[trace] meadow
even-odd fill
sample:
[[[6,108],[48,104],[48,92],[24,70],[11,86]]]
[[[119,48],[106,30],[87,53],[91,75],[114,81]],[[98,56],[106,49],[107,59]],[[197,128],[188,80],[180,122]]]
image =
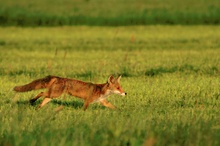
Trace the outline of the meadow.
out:
[[[0,145],[30,146],[34,145],[45,146],[51,145],[55,146],[88,145],[106,145],[113,146],[118,145],[127,146],[146,145],[151,146],[155,145],[208,146],[216,146],[220,145],[220,69],[220,27],[200,25],[196,26],[183,26],[155,25],[149,26],[103,27],[79,26],[49,27],[38,27],[34,28],[28,27],[0,27],[0,135]],[[41,91],[23,93],[16,93],[12,90],[14,86],[25,84],[35,79],[50,75],[48,74],[100,83],[106,82],[109,75],[122,75],[121,84],[128,96],[123,97],[116,95],[111,96],[108,100],[119,108],[115,111],[104,107],[98,104],[93,104],[84,112],[82,108],[83,101],[71,96],[61,97],[49,103],[39,111],[35,109],[41,101],[37,101],[36,105],[30,105],[28,101]],[[56,108],[63,106],[62,110],[55,112]]]

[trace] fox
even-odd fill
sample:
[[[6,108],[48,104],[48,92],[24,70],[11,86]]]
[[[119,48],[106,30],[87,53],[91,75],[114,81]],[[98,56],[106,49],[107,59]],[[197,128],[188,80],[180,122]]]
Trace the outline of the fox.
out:
[[[117,109],[117,107],[110,103],[107,99],[107,97],[113,94],[117,94],[123,96],[127,95],[127,94],[122,88],[120,84],[121,75],[117,77],[116,78],[112,75],[109,76],[107,82],[101,84],[97,84],[90,82],[85,82],[80,80],[60,77],[50,75],[43,78],[37,79],[27,84],[19,86],[16,86],[12,89],[16,92],[27,92],[33,90],[44,89],[44,88],[48,89],[45,92],[41,92],[29,101],[32,104],[41,97],[45,97],[44,98],[38,107],[39,108],[43,107],[46,104],[52,100],[52,99],[60,97],[62,94],[66,94],[80,98],[84,100],[83,107],[84,111],[86,110],[91,103],[95,103],[98,102],[102,104],[104,106],[111,109]]]

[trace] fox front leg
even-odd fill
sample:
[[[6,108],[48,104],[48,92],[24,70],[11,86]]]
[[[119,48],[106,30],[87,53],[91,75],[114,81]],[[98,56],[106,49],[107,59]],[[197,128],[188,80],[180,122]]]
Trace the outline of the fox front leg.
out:
[[[85,102],[83,106],[83,110],[85,111],[88,107],[89,104]]]
[[[102,105],[111,109],[117,109],[117,107],[113,105],[109,102],[107,100],[103,100],[101,101],[100,101]]]
[[[83,110],[85,111],[88,107],[91,102],[87,99],[86,99],[83,106]]]

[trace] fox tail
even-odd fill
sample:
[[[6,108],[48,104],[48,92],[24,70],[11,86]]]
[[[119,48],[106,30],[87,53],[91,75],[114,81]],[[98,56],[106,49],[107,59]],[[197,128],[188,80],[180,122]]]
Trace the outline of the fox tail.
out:
[[[41,89],[46,88],[55,81],[56,78],[52,76],[47,76],[47,77],[35,80],[30,83],[20,86],[15,86],[13,90],[17,92],[25,92],[33,90]]]

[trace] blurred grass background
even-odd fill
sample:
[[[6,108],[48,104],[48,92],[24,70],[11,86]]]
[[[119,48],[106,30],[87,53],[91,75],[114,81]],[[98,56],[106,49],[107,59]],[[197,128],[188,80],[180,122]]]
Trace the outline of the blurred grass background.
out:
[[[109,1],[97,0],[43,0],[34,1],[22,0],[17,1],[11,0],[0,0],[0,25],[3,26],[13,25],[14,26],[50,26],[73,25],[85,25],[108,26],[142,25],[151,24],[220,24],[220,0],[187,0],[183,1],[171,0],[147,0],[149,1],[141,0],[113,0]]]

